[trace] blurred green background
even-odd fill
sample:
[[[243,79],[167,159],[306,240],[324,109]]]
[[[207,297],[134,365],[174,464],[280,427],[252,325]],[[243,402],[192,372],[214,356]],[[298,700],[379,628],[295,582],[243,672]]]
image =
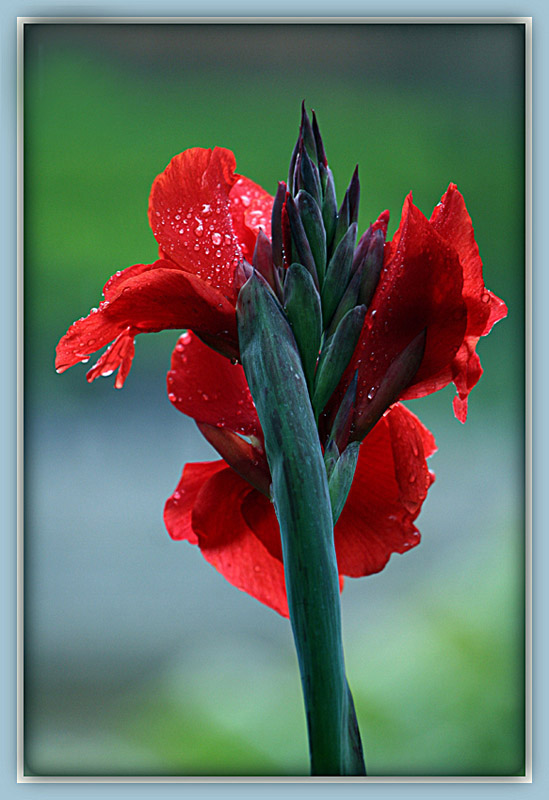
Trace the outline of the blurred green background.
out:
[[[151,182],[173,155],[191,146],[225,146],[236,152],[237,169],[272,192],[284,177],[298,129],[301,100],[316,109],[340,199],[358,162],[362,189],[360,231],[386,207],[392,212],[389,236],[396,229],[404,196],[413,189],[415,202],[428,216],[451,180],[464,193],[484,260],[486,285],[507,301],[510,314],[478,348],[486,373],[471,396],[469,419],[463,427],[451,415],[451,388],[409,405],[435,433],[440,451],[429,462],[438,475],[418,522],[423,543],[405,556],[394,556],[383,573],[347,584],[342,597],[346,654],[370,775],[520,775],[524,773],[524,43],[521,25],[220,25],[34,24],[25,26],[24,116],[25,448],[25,773],[39,775],[307,775],[307,744],[297,665],[288,622],[226,583],[189,544],[171,542],[162,523],[163,503],[174,489],[184,463],[215,457],[192,423],[169,405],[164,382],[177,332],[139,337],[135,365],[122,392],[113,391],[111,379],[87,385],[83,366],[56,376],[53,365],[55,345],[72,321],[98,304],[103,283],[118,268],[155,260],[157,248],[146,221]]]

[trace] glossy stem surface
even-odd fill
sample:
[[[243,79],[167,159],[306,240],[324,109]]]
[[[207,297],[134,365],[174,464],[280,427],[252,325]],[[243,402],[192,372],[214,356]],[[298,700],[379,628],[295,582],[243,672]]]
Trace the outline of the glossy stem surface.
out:
[[[280,526],[288,603],[302,681],[310,748],[312,775],[365,775],[365,770],[359,733],[351,695],[346,681],[342,642],[339,579],[334,545],[332,513],[325,466],[314,416],[297,346],[289,324],[277,300],[264,281],[254,275],[241,290],[237,308],[241,358],[265,437],[265,448],[272,479],[271,492]]]

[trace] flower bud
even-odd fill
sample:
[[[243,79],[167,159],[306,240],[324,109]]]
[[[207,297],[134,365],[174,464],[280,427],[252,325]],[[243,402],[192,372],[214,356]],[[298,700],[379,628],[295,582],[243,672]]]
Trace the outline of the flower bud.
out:
[[[315,386],[312,401],[317,419],[337,386],[343,374],[349,363],[361,333],[366,311],[365,306],[358,306],[347,313],[342,320],[334,334],[327,342],[322,349],[315,379]]]
[[[296,340],[301,357],[303,368],[309,389],[313,388],[316,364],[320,347],[322,332],[322,322],[320,298],[311,275],[303,265],[293,263],[287,271],[284,286],[284,310],[289,321]]]
[[[333,522],[336,523],[343,509],[353,481],[358,458],[360,445],[359,442],[352,442],[345,450],[335,464],[331,473],[328,486],[332,510]]]
[[[301,190],[296,197],[296,204],[312,253],[320,286],[322,285],[326,268],[326,234],[321,212],[317,203],[311,195],[304,190]]]
[[[277,287],[275,277],[275,271],[272,258],[272,252],[271,243],[269,239],[260,228],[256,241],[253,257],[253,266],[265,279],[276,293]]]
[[[286,196],[287,188],[285,182],[279,182],[272,209],[271,222],[272,248],[272,255],[274,264],[278,267],[282,267],[283,263],[283,245],[282,222],[282,209]]]
[[[339,243],[328,265],[322,291],[323,316],[324,324],[328,326],[343,296],[351,278],[353,255],[357,229],[357,224],[353,223],[348,229],[345,235]]]
[[[291,233],[292,243],[295,247],[297,259],[311,274],[317,287],[318,287],[318,279],[315,262],[309,242],[294,199],[290,194],[287,194],[284,207],[288,216]]]

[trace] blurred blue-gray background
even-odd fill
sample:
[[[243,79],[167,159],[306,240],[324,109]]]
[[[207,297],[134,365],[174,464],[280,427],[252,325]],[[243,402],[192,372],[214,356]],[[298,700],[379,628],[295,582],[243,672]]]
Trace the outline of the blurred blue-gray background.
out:
[[[340,198],[358,161],[362,188],[360,230],[387,207],[392,213],[389,235],[397,228],[402,202],[409,190],[428,217],[450,180],[465,194],[484,262],[486,285],[507,301],[510,314],[478,348],[486,372],[471,396],[469,419],[463,427],[452,417],[450,388],[409,405],[436,435],[439,451],[430,461],[438,476],[418,521],[424,541],[406,556],[394,556],[383,573],[358,581],[348,580],[342,596],[346,657],[371,775],[519,775],[524,773],[524,44],[520,25],[32,25],[26,27],[25,56],[25,751],[28,775],[307,775],[307,745],[297,666],[288,622],[226,583],[192,546],[170,541],[162,522],[163,503],[175,487],[184,463],[215,457],[190,421],[173,409],[166,396],[165,377],[177,331],[139,337],[135,364],[122,392],[112,389],[112,379],[86,384],[83,366],[58,377],[53,368],[54,347],[71,322],[99,303],[102,284],[117,269],[156,258],[156,245],[146,221],[150,183],[175,153],[192,146],[227,146],[236,153],[238,170],[273,192],[285,174],[298,127],[301,100],[316,109]]]

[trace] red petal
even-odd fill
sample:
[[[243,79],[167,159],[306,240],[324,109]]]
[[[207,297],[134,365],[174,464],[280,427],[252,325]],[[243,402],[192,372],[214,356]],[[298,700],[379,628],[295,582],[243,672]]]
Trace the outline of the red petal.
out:
[[[357,577],[378,572],[384,567],[393,552],[402,553],[419,543],[420,536],[413,522],[418,515],[433,479],[425,459],[435,451],[434,437],[410,411],[400,404],[396,404],[378,423],[361,445],[357,468],[347,502],[335,528],[335,543],[339,569],[342,574]]]
[[[430,223],[413,204],[410,195],[405,202],[400,226],[392,242],[386,246],[385,263],[380,280],[365,320],[363,332],[347,374],[349,379],[357,368],[359,377],[357,413],[365,411],[389,365],[422,330],[427,329],[425,352],[413,386],[429,381],[451,363],[463,341],[466,324],[466,308],[462,296],[463,279],[460,263],[456,251],[436,233]]]
[[[129,373],[135,352],[134,337],[131,333],[131,328],[128,327],[116,338],[110,347],[106,350],[93,367],[87,374],[87,381],[91,382],[100,376],[107,377],[114,372],[115,369],[119,368],[115,382],[115,388],[122,388],[126,378]]]
[[[198,539],[192,528],[191,520],[192,512],[199,492],[207,480],[221,470],[227,468],[223,460],[214,462],[189,463],[185,466],[180,480],[173,494],[166,502],[164,512],[164,521],[169,534],[174,540],[187,540],[192,544],[198,544]]]
[[[248,494],[255,491],[228,466],[209,478],[198,493],[192,515],[192,527],[197,537],[203,555],[230,583],[274,609],[284,616],[288,616],[283,564],[280,560],[273,557],[247,524],[242,513],[242,505]]]
[[[467,336],[485,336],[495,323],[506,315],[507,311],[505,304],[484,286],[482,265],[471,219],[467,211],[463,197],[454,184],[450,184],[449,188],[433,211],[430,222],[435,230],[457,250],[463,272],[463,296],[467,306]]]
[[[122,272],[126,279],[118,278],[109,286],[108,298],[86,318],[82,318],[73,324],[57,346],[56,367],[60,373],[81,361],[86,361],[90,355],[109,343],[124,332],[133,336],[142,332],[152,332],[168,329],[191,328],[199,333],[203,331],[228,352],[237,353],[237,336],[235,311],[233,305],[218,291],[191,274],[183,271],[169,260],[161,260],[152,265],[137,265]]]
[[[381,213],[375,222],[371,225],[371,229],[372,233],[378,230],[382,230],[384,237],[386,237],[388,224],[390,216],[390,212],[387,209]]]
[[[273,197],[258,185],[243,176],[239,176],[230,193],[231,212],[235,234],[241,244],[243,255],[251,262],[259,229],[262,228],[265,234],[270,238],[271,234],[271,216],[273,201]]]
[[[261,541],[272,556],[280,561],[283,560],[280,530],[273,504],[268,498],[256,491],[248,493],[242,505],[242,512],[247,524],[254,533]]]
[[[482,271],[482,264],[475,239],[471,219],[467,211],[463,197],[454,184],[450,184],[449,188],[433,212],[431,222],[434,229],[455,248],[458,254],[464,277],[463,294],[467,309],[467,326],[464,340],[452,363],[427,382],[413,387],[405,393],[404,397],[417,397],[440,388],[453,380],[458,391],[458,396],[454,398],[454,409],[456,416],[461,422],[465,421],[467,414],[467,396],[482,375],[482,368],[475,350],[480,336],[487,335],[495,323],[507,315],[507,309],[505,303],[485,288]]]
[[[188,332],[180,337],[172,355],[171,369],[168,375],[168,396],[177,409],[199,421],[226,428],[241,434],[258,436],[261,430],[257,414],[245,376],[243,368],[215,352],[200,341],[198,337]]]
[[[203,280],[224,291],[228,296],[233,297],[233,278],[234,270],[241,256],[240,246],[233,230],[229,199],[229,192],[238,178],[234,174],[236,162],[232,152],[223,148],[214,149],[192,148],[174,157],[164,171],[155,180],[152,187],[149,204],[149,221],[155,237],[166,255],[187,271],[195,274]]]

